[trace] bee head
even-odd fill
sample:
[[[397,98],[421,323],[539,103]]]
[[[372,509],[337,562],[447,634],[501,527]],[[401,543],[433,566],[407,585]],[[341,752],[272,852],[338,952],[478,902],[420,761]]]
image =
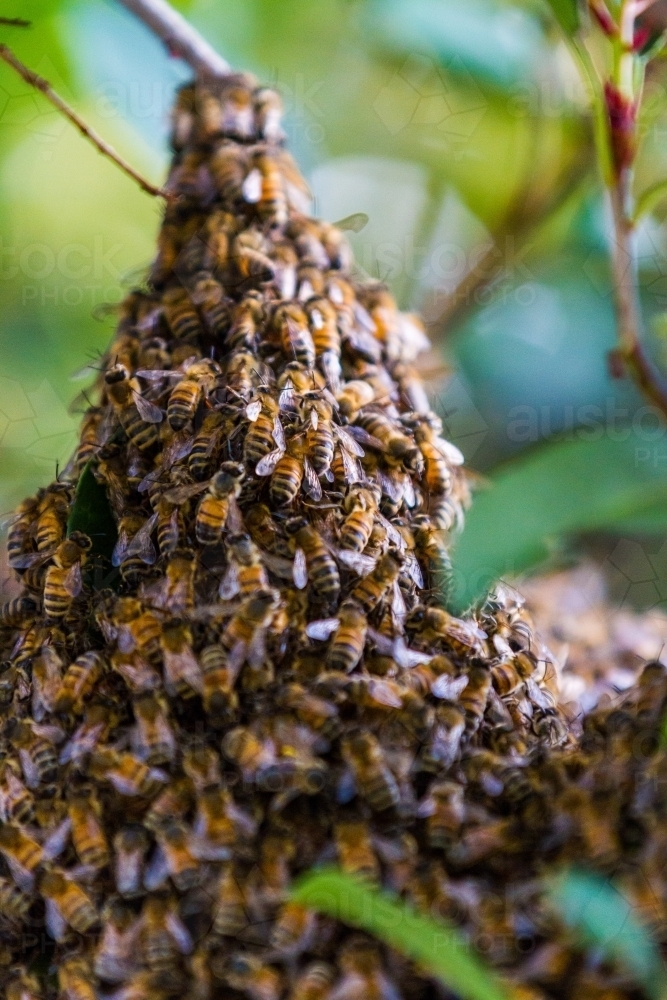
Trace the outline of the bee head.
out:
[[[129,378],[129,371],[123,364],[117,363],[105,371],[104,378],[106,385],[116,384],[126,380]]]
[[[67,539],[83,552],[88,552],[92,547],[92,541],[89,536],[82,532],[77,530],[71,532]]]

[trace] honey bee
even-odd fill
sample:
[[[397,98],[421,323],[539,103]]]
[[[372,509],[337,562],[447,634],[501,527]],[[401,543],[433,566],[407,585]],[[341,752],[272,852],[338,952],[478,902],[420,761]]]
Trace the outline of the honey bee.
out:
[[[18,887],[14,881],[0,876],[0,909],[4,917],[16,922],[24,922],[32,903],[32,899],[30,895],[24,892]]]
[[[113,623],[117,631],[119,652],[129,653],[136,649],[149,664],[156,665],[160,664],[161,654],[160,640],[162,633],[162,627],[159,617],[149,608],[145,608],[139,599],[129,598],[118,598],[114,606]]]
[[[202,332],[201,322],[196,309],[188,293],[183,287],[175,286],[164,292],[162,301],[165,319],[173,335],[176,339],[186,343],[196,343],[201,336]]]
[[[239,496],[245,471],[241,464],[233,462],[224,462],[210,482],[207,493],[200,502],[197,511],[195,525],[195,531],[197,539],[202,545],[213,545],[219,542],[226,523],[231,503]]]
[[[238,277],[234,284],[245,286],[272,281],[275,276],[275,265],[269,254],[271,250],[271,244],[262,231],[256,228],[248,228],[237,234],[232,243],[230,256],[235,266]]]
[[[282,349],[289,359],[293,359],[308,369],[313,369],[315,365],[315,346],[309,329],[307,316],[301,307],[296,304],[290,303],[278,306],[272,317],[272,325],[279,337]]]
[[[7,551],[9,565],[13,568],[23,568],[18,565],[30,548],[32,528],[36,521],[39,505],[38,497],[34,496],[21,502],[8,522]],[[60,535],[55,544],[62,540]],[[50,542],[45,548],[52,548]]]
[[[343,757],[353,773],[357,789],[374,811],[383,811],[397,805],[400,799],[399,789],[395,778],[385,759],[384,752],[378,740],[369,732],[360,730],[345,737],[341,745]]]
[[[209,168],[219,195],[228,208],[234,208],[243,198],[243,184],[248,172],[249,162],[247,150],[236,143],[224,140],[214,149],[209,161]]]
[[[265,661],[264,637],[267,628],[279,603],[279,593],[270,588],[257,592],[244,600],[223,631],[220,642],[229,652],[229,660],[233,662],[240,660],[242,664],[247,658],[251,666],[258,668]]]
[[[288,217],[288,206],[284,183],[277,155],[268,147],[257,147],[253,155],[253,168],[243,182],[243,199],[250,204],[256,204],[259,217],[270,229],[278,229],[284,227]]]
[[[58,983],[63,1000],[96,1000],[97,992],[92,971],[88,959],[80,955],[72,955],[61,960],[58,965]]]
[[[379,998],[377,1000],[393,1000],[398,994],[392,982],[384,972],[378,948],[375,943],[361,937],[354,937],[347,941],[341,949],[339,962],[343,975],[335,987],[336,1000],[354,1000],[359,996]]]
[[[356,584],[351,595],[352,600],[358,603],[367,613],[377,607],[391,589],[396,585],[403,566],[403,558],[397,553],[390,550],[379,559],[374,570]]]
[[[199,664],[193,650],[193,637],[191,627],[182,620],[172,618],[161,625],[160,644],[164,667],[165,688],[170,695],[179,694],[183,699],[191,697],[196,693],[203,694],[203,680]]]
[[[133,702],[133,710],[135,718],[135,725],[131,739],[132,748],[136,756],[142,761],[152,766],[172,762],[176,752],[176,744],[175,737],[160,699],[153,691],[145,691],[135,695]]]
[[[28,893],[33,889],[36,872],[43,860],[43,852],[39,844],[26,833],[18,825],[5,823],[0,825],[0,852],[6,860],[14,881],[21,891]]]
[[[230,600],[238,594],[244,598],[249,597],[258,590],[267,590],[269,582],[259,549],[247,534],[229,535],[227,540],[229,559],[229,567],[221,581],[218,595],[225,600]]]
[[[119,525],[119,537],[112,554],[112,565],[120,567],[122,579],[131,586],[137,585],[146,573],[146,567],[153,565],[158,557],[151,539],[151,535],[158,520],[158,514],[153,514],[148,520],[142,513],[127,513],[121,519]]]
[[[283,978],[280,972],[271,966],[263,963],[257,956],[250,954],[236,954],[230,958],[226,972],[226,980],[229,986],[244,993],[253,1000],[279,1000],[283,992]]]
[[[153,880],[160,884],[162,880],[162,865],[178,890],[184,892],[193,887],[200,880],[199,861],[190,853],[188,827],[180,820],[174,817],[168,817],[155,828],[155,835],[161,854],[158,867],[152,862],[152,871],[147,872],[145,883],[151,889]]]
[[[100,747],[93,752],[90,761],[90,773],[95,779],[108,781],[118,794],[129,797],[138,796],[149,799],[158,792],[162,784],[168,780],[166,774],[158,769],[150,767],[133,754]]]
[[[62,542],[69,509],[70,497],[69,487],[65,484],[56,482],[46,489],[40,497],[35,534],[38,552],[45,552],[58,545]]]
[[[423,818],[427,818],[427,836],[430,846],[439,849],[445,849],[458,835],[463,823],[465,815],[463,792],[463,787],[455,782],[442,780],[432,783],[427,796],[420,805],[418,815]]]
[[[276,763],[276,751],[274,743],[270,738],[259,736],[246,727],[237,726],[225,735],[222,745],[223,753],[240,768],[245,781],[249,782],[260,781],[264,773]]]
[[[422,765],[427,771],[438,772],[449,769],[458,756],[462,738],[465,731],[465,715],[460,708],[452,704],[445,704],[437,707],[435,715],[435,724],[426,746],[422,750]]]
[[[71,825],[72,841],[81,863],[94,869],[105,868],[110,859],[109,848],[102,824],[101,808],[93,787],[78,788],[70,794],[68,805],[68,814]]]
[[[336,734],[338,727],[338,710],[335,705],[309,692],[302,684],[292,683],[286,686],[283,696],[283,701],[286,707],[292,709],[298,718],[307,725],[327,738],[331,738]]]
[[[196,857],[205,860],[225,860],[229,858],[232,848],[242,841],[249,842],[254,838],[256,831],[256,823],[251,817],[237,806],[230,792],[216,783],[197,791],[197,809],[191,843],[191,850]]]
[[[457,654],[463,656],[483,656],[485,649],[486,633],[478,627],[474,620],[464,620],[456,618],[441,608],[435,606],[416,610],[412,617],[415,622],[419,620],[420,628],[419,634],[422,641],[430,643],[442,640]]]
[[[102,915],[102,934],[95,949],[94,970],[97,977],[111,983],[124,982],[133,976],[139,967],[137,952],[140,923],[129,906],[117,898],[113,898],[105,905]]]
[[[298,977],[289,995],[289,1000],[326,1000],[330,992],[334,979],[334,969],[329,965],[321,961],[315,961],[310,963]]]
[[[171,392],[167,407],[167,419],[170,426],[174,431],[182,430],[193,418],[202,398],[207,397],[214,387],[221,373],[219,365],[210,359],[205,359],[186,366],[184,373],[168,373],[180,379]],[[164,372],[158,373],[163,376]]]
[[[5,724],[5,734],[13,747],[17,749],[25,782],[30,789],[39,789],[41,795],[52,797],[55,793],[55,782],[58,772],[58,756],[54,745],[46,735],[41,735],[41,728],[37,724],[11,717]]]
[[[39,880],[39,890],[46,900],[47,906],[47,925],[52,936],[58,941],[64,938],[67,924],[78,933],[85,934],[98,924],[99,918],[91,899],[84,890],[62,872],[54,869],[44,873]]]
[[[430,587],[439,603],[446,604],[451,589],[452,577],[452,569],[451,560],[444,539],[427,515],[416,515],[411,522],[411,527],[414,534],[416,552],[418,556],[428,569]]]
[[[304,303],[317,359],[326,378],[328,386],[335,396],[340,390],[342,373],[340,357],[341,353],[341,339],[338,327],[336,310],[328,299],[322,296],[316,296]]]
[[[372,484],[371,486],[356,486],[351,488],[344,501],[344,506],[347,516],[341,528],[339,544],[342,548],[360,552],[364,550],[370,539],[380,498],[380,489]]]
[[[151,804],[143,819],[143,826],[154,833],[159,826],[171,817],[182,818],[191,807],[193,802],[192,783],[187,777],[181,777],[170,782]]]
[[[354,379],[346,382],[336,395],[336,399],[341,414],[351,423],[356,421],[363,407],[371,404],[375,398],[375,390],[368,382]]]
[[[279,94],[273,89],[266,87],[261,87],[255,91],[253,98],[255,121],[255,127],[259,138],[267,141],[279,143],[284,140],[285,136],[280,123],[282,115],[282,102]]]
[[[156,502],[157,525],[156,523],[158,547],[162,556],[169,556],[173,554],[184,539],[186,533],[184,516],[182,508],[160,497]]]
[[[144,903],[141,914],[141,940],[144,960],[150,971],[158,976],[161,987],[173,989],[174,985],[181,982],[178,963],[180,956],[190,954],[193,948],[191,936],[178,915],[176,900],[164,893],[148,895]]]
[[[424,469],[424,459],[419,447],[408,437],[396,428],[393,422],[383,413],[371,411],[356,415],[355,425],[380,442],[387,458],[392,463],[399,464],[412,473],[421,476]]]
[[[296,435],[286,443],[280,420],[275,418],[273,434],[277,447],[260,459],[255,469],[255,474],[259,476],[271,476],[270,494],[274,503],[279,506],[286,506],[294,501],[301,487],[316,501],[322,498],[322,489],[318,478],[306,455],[306,443]]]
[[[5,822],[13,822],[24,825],[34,822],[34,800],[32,794],[26,789],[9,761],[5,760],[2,765],[0,772],[0,821]]]
[[[331,421],[332,411],[330,404],[320,399],[315,399],[310,403],[309,412],[309,425],[306,432],[306,449],[313,468],[318,476],[329,475],[329,471],[333,461],[335,449],[335,442],[334,433]]]
[[[270,943],[279,953],[294,956],[308,950],[314,939],[317,925],[317,918],[314,912],[295,902],[289,901],[282,906],[276,917],[270,936]]]
[[[66,713],[73,710],[78,714],[82,712],[84,700],[92,694],[98,681],[109,667],[99,652],[91,651],[80,655],[67,669],[55,698],[54,711]]]
[[[260,378],[259,372],[261,366],[252,353],[246,350],[234,350],[227,361],[226,374],[227,398],[236,398],[244,400],[248,400],[258,385]]]
[[[0,606],[0,627],[7,627],[12,628],[21,626],[35,617],[39,609],[37,602],[32,597],[25,596],[13,598],[13,599]]]
[[[307,634],[313,638],[324,640],[334,631],[334,636],[327,657],[327,661],[332,669],[346,673],[352,672],[361,659],[365,646],[367,631],[366,617],[357,604],[351,601],[346,601],[341,605],[337,618],[325,619],[308,624]]]
[[[230,314],[228,302],[225,298],[222,285],[212,277],[205,275],[196,280],[192,293],[192,301],[199,309],[203,317],[208,330],[216,338],[223,338],[230,324]]]
[[[248,924],[249,920],[246,908],[246,898],[239,875],[236,871],[233,863],[229,862],[223,866],[218,886],[213,928],[215,932],[223,936],[236,937]]]
[[[327,603],[335,603],[340,591],[340,580],[338,568],[324,541],[314,527],[304,518],[293,518],[287,522],[286,529],[294,547],[294,583],[298,589],[304,589],[309,579],[316,597]]]
[[[160,607],[167,609],[177,616],[191,611],[194,605],[194,579],[196,567],[194,550],[179,548],[171,556],[167,565],[166,576],[163,582],[159,586],[159,591],[154,598]]]
[[[148,847],[148,837],[142,826],[136,824],[122,827],[116,835],[113,842],[114,856],[114,875],[116,890],[124,898],[133,898],[143,894],[143,871],[145,854]]]
[[[142,395],[139,383],[136,378],[131,378],[128,370],[123,364],[117,363],[105,372],[104,379],[107,396],[126,435],[133,445],[142,452],[154,449],[158,444],[159,437],[157,426],[163,419],[162,410]]]
[[[367,824],[361,821],[344,821],[336,824],[334,828],[334,836],[339,862],[344,872],[376,882],[379,877],[379,865]]]
[[[515,692],[519,686],[523,683],[522,677],[514,663],[510,660],[497,664],[491,668],[491,677],[494,689],[502,698]]]
[[[466,714],[468,729],[474,732],[479,726],[483,717],[492,683],[491,672],[484,666],[472,666],[468,672],[468,683],[461,693],[460,698],[460,704]]]

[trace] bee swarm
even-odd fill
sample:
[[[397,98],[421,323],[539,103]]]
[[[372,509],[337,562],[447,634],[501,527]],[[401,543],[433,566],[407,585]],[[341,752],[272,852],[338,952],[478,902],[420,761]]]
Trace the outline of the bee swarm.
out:
[[[412,363],[427,343],[418,319],[400,313],[385,286],[358,280],[341,230],[307,216],[307,188],[282,144],[279,97],[242,75],[217,86],[181,89],[173,116],[174,159],[167,186],[170,195],[147,288],[128,295],[99,382],[99,400],[84,417],[79,447],[65,476],[20,505],[8,539],[9,561],[22,583],[21,595],[0,609],[0,983],[6,1000],[152,1000],[413,998],[450,995],[411,963],[372,940],[288,901],[294,876],[328,862],[402,895],[422,911],[453,920],[526,997],[602,997],[640,996],[619,970],[577,950],[542,900],[539,879],[548,864],[575,859],[616,875],[656,921],[664,918],[665,883],[659,876],[660,760],[655,739],[667,683],[662,666],[650,664],[625,707],[593,713],[579,738],[557,709],[553,670],[516,593],[500,586],[476,616],[461,621],[447,612],[449,536],[461,526],[469,493],[459,451],[444,440]],[[67,527],[80,477],[93,476],[105,489],[118,532],[110,566],[99,556],[99,539]],[[639,758],[629,751],[641,732],[644,750]]]

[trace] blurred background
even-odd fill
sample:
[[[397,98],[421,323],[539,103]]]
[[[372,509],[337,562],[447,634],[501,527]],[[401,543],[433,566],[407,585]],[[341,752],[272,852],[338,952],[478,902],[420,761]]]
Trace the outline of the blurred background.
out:
[[[422,311],[434,346],[422,365],[435,408],[480,481],[469,529],[479,551],[489,552],[489,575],[576,563],[601,567],[606,584],[623,607],[653,609],[667,599],[667,427],[629,382],[612,380],[605,357],[616,341],[607,252],[608,219],[597,173],[586,92],[547,2],[485,0],[195,0],[176,4],[232,64],[279,88],[286,106],[288,141],[314,191],[314,213],[334,221],[356,212],[368,214],[368,225],[350,237],[361,270],[390,284],[402,307]],[[91,380],[90,368],[108,343],[114,320],[104,305],[118,301],[151,260],[161,207],[100,155],[3,64],[0,76],[0,513],[52,478],[71,453],[79,417],[71,404]],[[140,24],[111,0],[35,0],[15,6],[3,0],[0,14],[31,18],[30,30],[0,27],[0,37],[77,108],[121,153],[157,184],[164,177],[168,159],[168,115],[175,87],[189,75]],[[638,238],[645,335],[658,362],[667,361],[667,249],[661,204],[643,223]],[[637,180],[641,192],[667,171],[667,66],[657,59],[647,75]]]

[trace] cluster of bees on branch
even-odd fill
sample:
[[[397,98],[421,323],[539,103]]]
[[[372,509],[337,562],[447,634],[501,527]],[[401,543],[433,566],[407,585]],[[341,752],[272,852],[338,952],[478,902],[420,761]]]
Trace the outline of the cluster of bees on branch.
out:
[[[400,312],[386,286],[358,278],[342,229],[307,216],[308,190],[283,145],[279,96],[242,75],[215,85],[182,88],[174,109],[170,196],[147,285],[126,297],[72,461],[61,478],[20,504],[9,530],[8,557],[22,591],[0,610],[0,977],[5,1000],[211,1000],[224,996],[264,1000],[345,1000],[432,996],[438,988],[426,974],[372,940],[289,901],[294,875],[327,861],[405,896],[423,910],[455,919],[471,936],[486,934],[492,960],[511,971],[527,964],[518,942],[554,935],[537,899],[535,853],[541,836],[560,844],[550,825],[557,781],[569,788],[564,764],[537,778],[550,752],[569,760],[572,738],[556,705],[552,658],[533,633],[519,595],[502,585],[475,615],[457,619],[448,610],[451,535],[461,527],[470,493],[459,450],[446,440],[413,365],[427,343],[418,318]],[[107,564],[94,526],[87,534],[70,524],[79,482],[90,474],[104,490],[118,532]],[[486,898],[513,876],[514,888],[493,906]],[[537,973],[525,996],[544,996]]]

